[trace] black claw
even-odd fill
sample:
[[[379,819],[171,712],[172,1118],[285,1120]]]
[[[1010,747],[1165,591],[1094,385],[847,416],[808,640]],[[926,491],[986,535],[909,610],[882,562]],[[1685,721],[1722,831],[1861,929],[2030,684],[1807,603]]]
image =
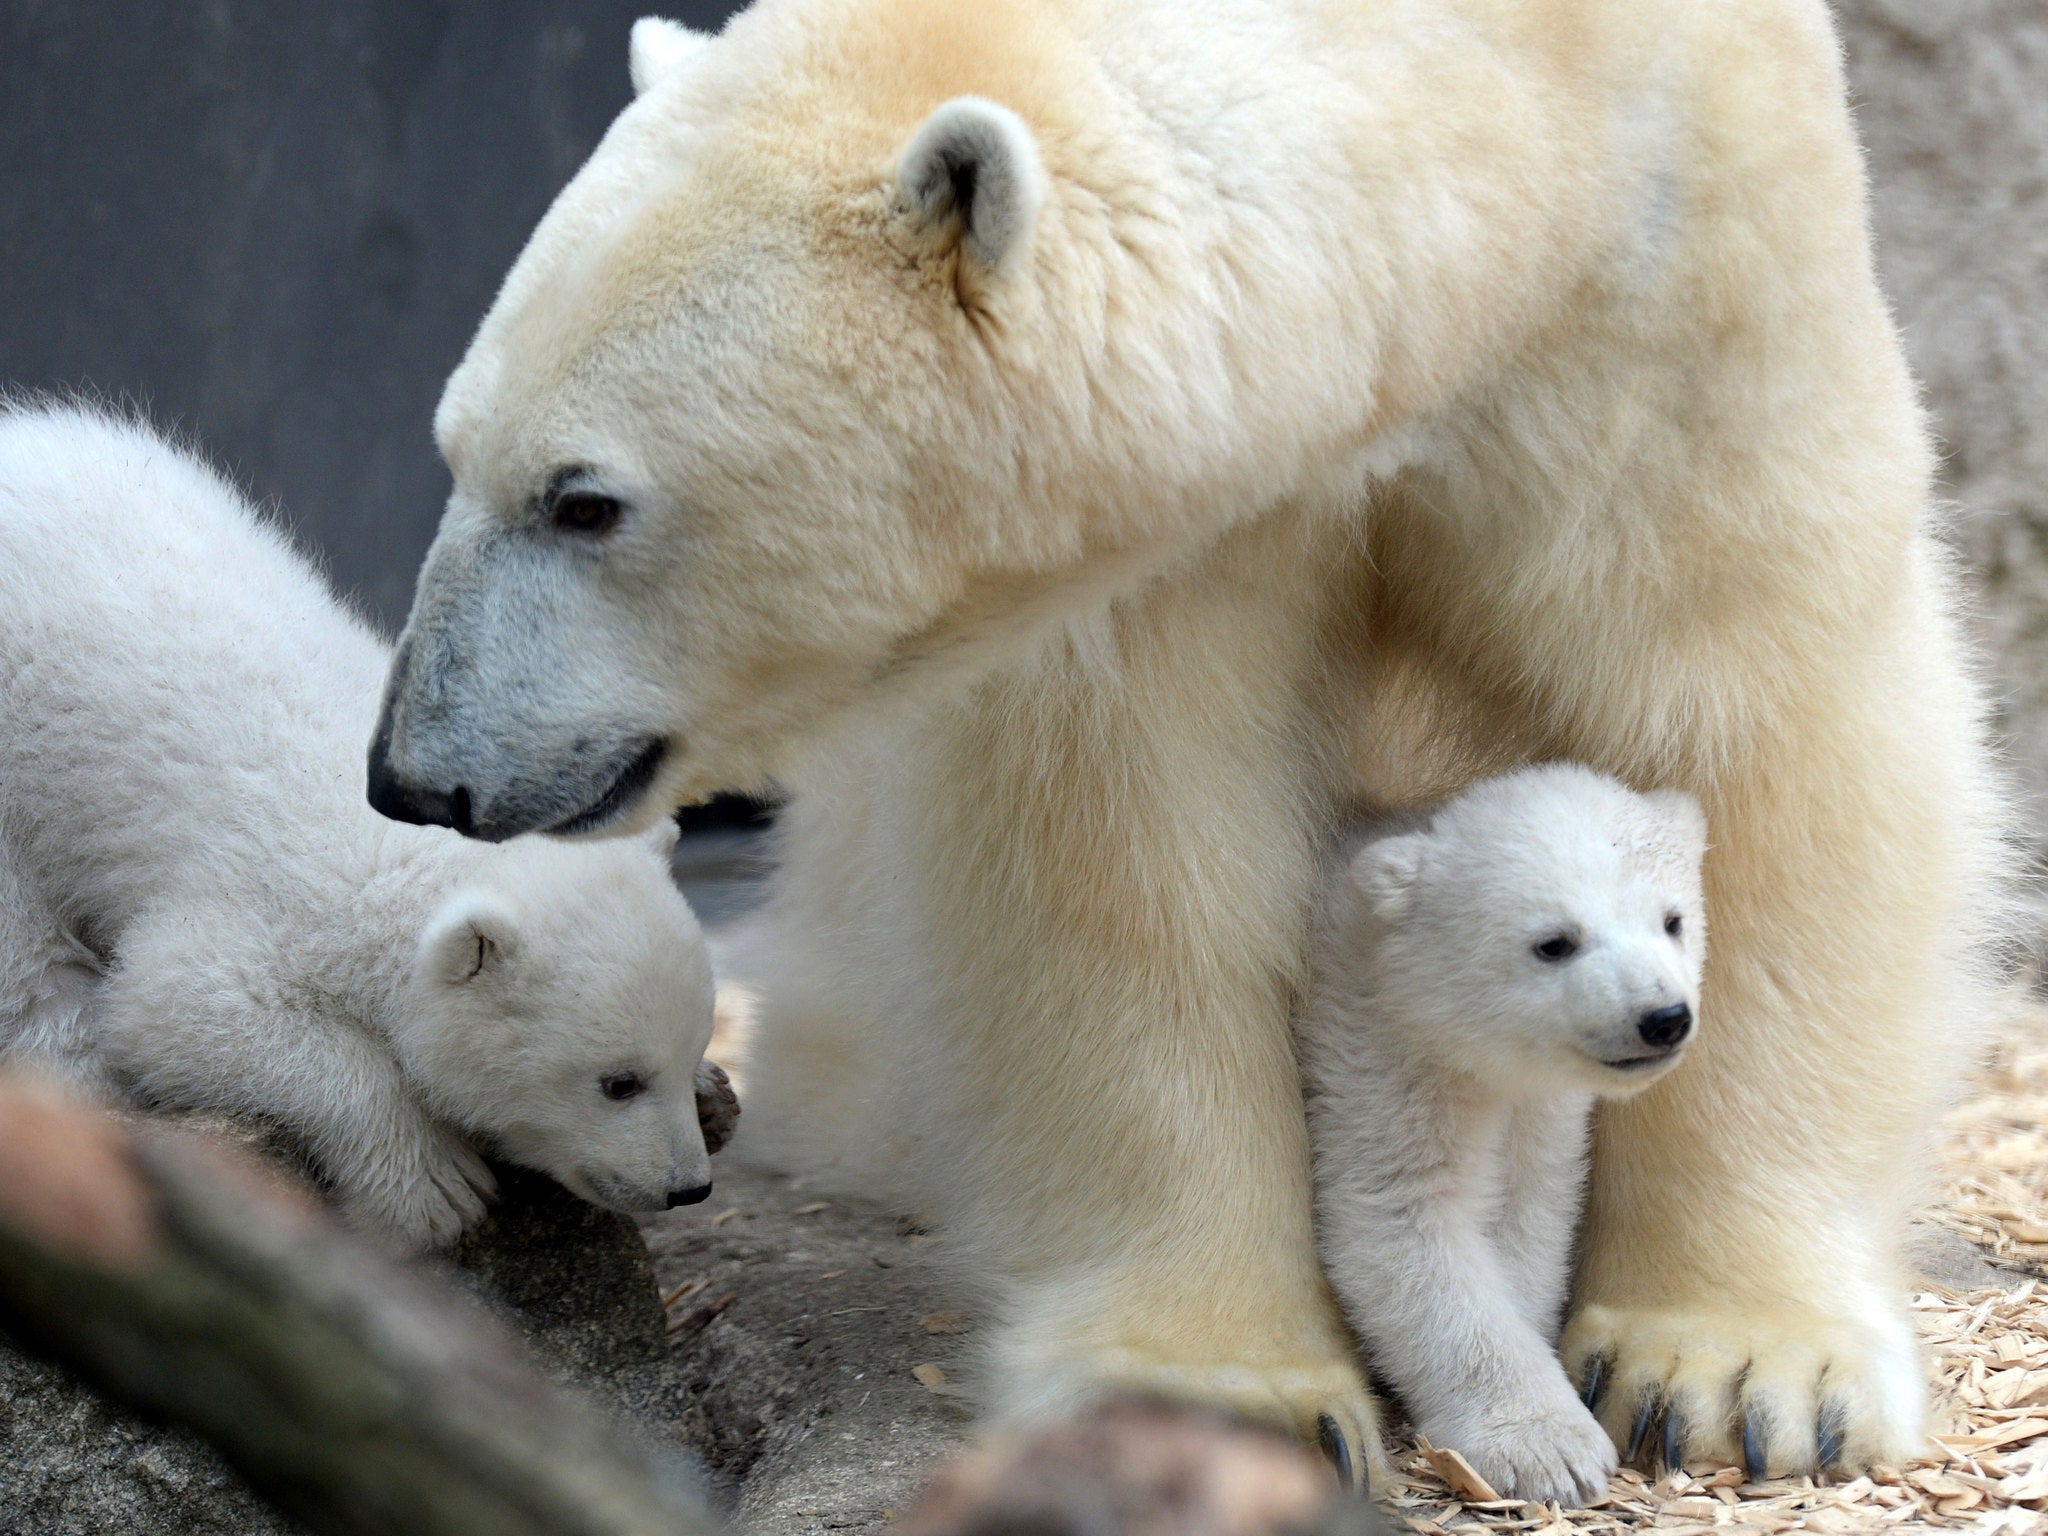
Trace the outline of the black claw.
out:
[[[1596,1411],[1608,1367],[1608,1358],[1604,1355],[1595,1354],[1586,1362],[1585,1379],[1581,1395],[1582,1401],[1589,1411]]]
[[[1333,1416],[1323,1413],[1317,1419],[1317,1438],[1320,1449],[1336,1470],[1340,1486],[1347,1491],[1356,1491],[1360,1486],[1346,1437]]]
[[[1654,1423],[1661,1401],[1660,1393],[1655,1388],[1644,1391],[1632,1424],[1629,1441],[1622,1460],[1632,1462],[1638,1457]]]
[[[1846,1411],[1841,1403],[1824,1403],[1817,1423],[1818,1463],[1821,1470],[1832,1468],[1841,1460],[1844,1444]]]
[[[1664,1424],[1662,1446],[1662,1469],[1668,1472],[1682,1469],[1682,1444],[1684,1436],[1684,1418],[1675,1404],[1666,1409]]]
[[[1758,1413],[1745,1408],[1743,1417],[1742,1450],[1745,1474],[1750,1481],[1759,1482],[1766,1479],[1768,1472],[1767,1456],[1763,1444],[1763,1434]]]

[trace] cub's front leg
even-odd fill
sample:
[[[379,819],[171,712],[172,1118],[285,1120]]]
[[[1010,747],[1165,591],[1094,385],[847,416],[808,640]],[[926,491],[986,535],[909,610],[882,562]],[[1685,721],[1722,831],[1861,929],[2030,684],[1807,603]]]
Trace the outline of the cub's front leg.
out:
[[[224,956],[209,964],[191,958],[208,933],[230,932],[219,919],[141,924],[124,941],[119,968],[107,985],[101,1040],[112,1069],[146,1102],[260,1118],[280,1127],[306,1154],[351,1223],[415,1249],[446,1247],[482,1216],[495,1182],[477,1152],[420,1108],[387,1045],[348,1024],[307,1009],[250,997],[225,982],[247,971]]]
[[[1497,1172],[1472,1152],[1485,1127],[1439,1123],[1441,1095],[1407,1092],[1399,1070],[1336,1071],[1311,1048],[1307,1059],[1323,1247],[1330,1278],[1377,1368],[1399,1389],[1417,1429],[1436,1444],[1456,1449],[1503,1495],[1580,1504],[1604,1491],[1618,1461],[1608,1435],[1577,1397],[1553,1351],[1557,1285],[1532,1296],[1521,1267],[1542,1262],[1533,1250],[1506,1261],[1486,1229],[1502,1192]],[[1516,1221],[1514,1230],[1544,1231],[1543,1221]]]
[[[1582,1210],[1590,1153],[1592,1099],[1563,1093],[1555,1098],[1516,1106],[1508,1122],[1503,1160],[1506,1191],[1490,1227],[1490,1239],[1499,1255],[1517,1306],[1538,1334],[1554,1345],[1562,1324],[1572,1249]]]

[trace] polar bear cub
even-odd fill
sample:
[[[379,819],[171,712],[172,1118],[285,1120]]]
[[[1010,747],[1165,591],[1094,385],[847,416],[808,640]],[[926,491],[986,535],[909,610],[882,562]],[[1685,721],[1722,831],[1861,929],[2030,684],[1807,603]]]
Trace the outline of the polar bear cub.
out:
[[[1300,1043],[1315,1159],[1319,1225],[1328,1272],[1375,1367],[1400,1393],[1419,1432],[1462,1453],[1505,1496],[1583,1501],[1604,1489],[1617,1464],[1613,1443],[1576,1394],[1554,1353],[1585,1172],[1593,1100],[1636,1092],[1675,1065],[1693,1028],[1704,954],[1701,870],[1706,826],[1697,801],[1675,790],[1640,794],[1584,767],[1550,764],[1479,783],[1422,818],[1380,824],[1352,840],[1327,875],[1318,909]]]
[[[388,648],[338,604],[290,545],[205,466],[141,426],[83,410],[48,406],[0,411],[0,1060],[29,1063],[139,1102],[264,1117],[300,1144],[352,1218],[416,1246],[449,1242],[479,1213],[491,1180],[474,1146],[550,1174],[579,1195],[615,1209],[654,1209],[702,1198],[711,1184],[699,1093],[713,1122],[731,1108],[701,1057],[712,1026],[712,980],[702,934],[666,871],[672,837],[582,843],[531,837],[498,846],[384,820],[365,803],[362,746],[376,713]]]

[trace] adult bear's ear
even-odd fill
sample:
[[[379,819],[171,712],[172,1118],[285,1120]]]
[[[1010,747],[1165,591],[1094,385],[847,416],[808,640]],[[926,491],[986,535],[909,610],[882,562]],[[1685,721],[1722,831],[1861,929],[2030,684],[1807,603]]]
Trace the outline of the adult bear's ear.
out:
[[[946,102],[934,110],[903,150],[898,167],[899,185],[914,214],[935,238],[958,240],[968,256],[991,271],[1015,261],[1028,246],[1044,196],[1045,174],[1034,135],[1016,112],[984,98],[965,95]]]
[[[518,926],[510,910],[496,897],[485,893],[467,893],[453,898],[435,916],[421,942],[420,965],[423,973],[455,986],[467,983],[501,965],[518,947]]]
[[[1365,898],[1371,911],[1384,921],[1395,921],[1408,910],[1424,859],[1427,839],[1422,834],[1412,833],[1369,842],[1352,858],[1351,879]]]
[[[643,94],[654,84],[691,60],[712,40],[710,36],[668,19],[650,16],[636,21],[631,29],[629,47],[629,72],[635,96]]]

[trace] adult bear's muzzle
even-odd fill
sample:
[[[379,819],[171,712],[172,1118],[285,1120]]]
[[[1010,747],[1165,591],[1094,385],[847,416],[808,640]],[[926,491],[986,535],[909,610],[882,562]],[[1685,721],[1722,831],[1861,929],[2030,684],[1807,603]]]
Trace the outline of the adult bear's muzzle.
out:
[[[416,825],[448,827],[466,836],[477,836],[473,825],[471,791],[460,784],[445,791],[405,779],[393,768],[390,749],[392,707],[387,699],[368,754],[367,801],[379,814],[398,822]]]
[[[390,819],[409,824],[446,827],[466,836],[493,843],[534,831],[570,835],[599,830],[629,813],[647,792],[668,754],[668,739],[655,734],[614,731],[579,738],[540,776],[507,771],[516,759],[476,731],[461,731],[459,719],[433,716],[423,722],[403,705],[407,683],[407,648],[400,647],[367,760],[367,799],[372,808]],[[457,770],[437,772],[420,764],[457,764]],[[451,738],[435,751],[437,732]]]

